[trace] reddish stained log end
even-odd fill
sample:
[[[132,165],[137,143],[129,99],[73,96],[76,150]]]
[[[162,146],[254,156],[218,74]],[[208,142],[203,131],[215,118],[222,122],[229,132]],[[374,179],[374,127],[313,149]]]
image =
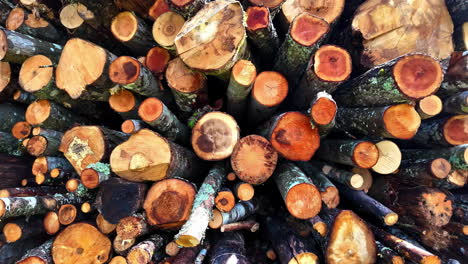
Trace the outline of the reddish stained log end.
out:
[[[27,146],[27,150],[30,155],[35,156],[39,156],[44,153],[47,147],[48,143],[47,139],[45,137],[41,136],[33,136],[28,142]]]
[[[289,112],[282,115],[278,121],[271,135],[270,141],[275,149],[286,158],[290,160],[297,160],[306,161],[310,160],[320,145],[320,138],[317,128],[312,128],[308,117],[300,112]]]
[[[121,56],[116,59],[110,64],[109,69],[109,76],[112,81],[119,84],[129,84],[135,82],[138,78],[140,74],[140,63],[135,59],[131,57],[127,56]]]
[[[385,125],[387,132],[394,137],[400,139],[411,139],[417,132],[421,123],[421,119],[414,107],[408,104],[401,104],[392,106],[385,110],[383,117],[383,121]]]
[[[136,105],[136,101],[135,97],[132,92],[131,92],[127,90],[123,89],[120,91],[110,96],[109,100],[109,104],[111,108],[117,112],[123,113],[131,111],[135,106]]]
[[[111,31],[115,37],[117,39],[124,42],[127,41],[131,40],[137,31],[138,29],[138,21],[134,14],[131,12],[127,11],[119,13],[115,18],[114,16],[114,18],[111,25]]]
[[[74,222],[76,218],[77,214],[77,209],[74,205],[70,204],[66,204],[61,206],[58,212],[58,217],[60,224],[64,225],[68,225]]]
[[[270,143],[269,141],[262,137],[257,135],[250,135],[243,138],[237,143],[231,156],[231,165],[237,176],[243,181],[253,184],[263,184],[272,174],[276,167],[278,155],[276,151]]]
[[[247,12],[247,29],[250,31],[254,31],[265,28],[268,28],[269,24],[269,9],[263,6],[254,6],[248,8],[246,14]]]
[[[99,173],[95,170],[91,168],[86,168],[81,172],[80,179],[82,184],[86,187],[90,189],[93,189],[98,187],[100,182],[99,179]]]
[[[46,100],[37,100],[29,105],[27,109],[26,108],[25,118],[28,123],[32,125],[38,125],[45,121],[49,117],[51,109],[50,101]]]
[[[170,55],[168,51],[166,49],[159,47],[154,47],[149,50],[147,54],[145,63],[149,70],[156,74],[160,74],[164,72],[168,64],[170,59]],[[164,0],[161,2],[165,2]]]
[[[125,133],[130,134],[134,133],[136,128],[135,125],[132,120],[126,120],[122,123],[121,127],[121,131]]]
[[[314,71],[318,78],[324,81],[333,82],[340,82],[344,81],[349,78],[352,71],[352,60],[350,54],[344,49],[337,46],[331,45],[324,45],[319,48],[313,57],[314,61]]]
[[[410,55],[402,58],[393,66],[393,76],[397,85],[402,93],[411,98],[418,99],[428,96],[436,92],[440,86],[443,79],[443,74],[442,69],[438,61],[426,55]]]
[[[290,34],[294,41],[304,46],[311,46],[317,42],[321,37],[329,31],[329,24],[323,19],[319,17],[305,13],[304,13],[297,16],[292,23]]]
[[[281,74],[277,72],[269,71],[264,71],[258,75],[255,81],[252,91],[252,95],[255,99],[258,102],[262,105],[270,107],[279,105],[286,97],[288,93],[288,82],[285,77]]]
[[[448,119],[445,123],[443,127],[443,132],[445,140],[450,144],[455,145],[460,145],[468,143],[468,115],[457,115]]]
[[[140,117],[143,121],[150,122],[154,121],[160,118],[161,114],[162,114],[164,105],[163,104],[159,99],[153,97],[149,98],[148,98],[142,102],[138,110],[138,113]]]
[[[311,105],[310,114],[313,121],[319,125],[327,125],[331,123],[335,118],[337,111],[337,107],[336,102],[335,102],[329,98],[325,97],[321,97]]]
[[[308,183],[301,183],[292,187],[288,192],[285,199],[285,203],[288,210],[294,217],[301,219],[307,219],[311,218],[315,216],[320,212],[322,200],[320,198],[320,193],[318,189],[313,185]]]
[[[375,144],[371,142],[366,141],[358,144],[354,149],[352,159],[354,163],[358,166],[362,168],[370,168],[374,166],[377,162],[379,157],[379,151]]]
[[[170,10],[169,6],[165,0],[156,0],[153,5],[152,5],[148,11],[148,15],[155,20],[162,14]]]
[[[12,136],[18,139],[23,139],[28,137],[31,133],[32,127],[29,123],[25,121],[20,121],[22,122],[18,122],[12,127],[11,132]]]
[[[223,190],[219,192],[218,193],[215,198],[215,202],[216,208],[223,212],[227,212],[231,211],[235,204],[236,203],[234,195],[230,190]]]
[[[244,86],[248,86],[252,84],[254,81],[256,77],[256,69],[255,65],[251,62],[247,60],[239,60],[234,66],[232,69],[232,78],[238,83]]]
[[[8,30],[15,30],[19,28],[24,22],[26,16],[25,15],[24,9],[19,7],[15,7],[17,8],[12,9],[9,14],[7,19],[5,25]]]
[[[60,229],[61,225],[59,221],[58,214],[55,212],[51,211],[46,214],[43,220],[43,227],[47,234],[52,235],[56,234]]]

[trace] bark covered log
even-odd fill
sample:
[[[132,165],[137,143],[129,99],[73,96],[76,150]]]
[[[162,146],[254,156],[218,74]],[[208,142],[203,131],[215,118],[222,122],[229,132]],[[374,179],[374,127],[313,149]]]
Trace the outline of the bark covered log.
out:
[[[468,122],[468,115],[456,115],[448,117],[434,118],[428,120],[422,121],[417,133],[415,135],[411,140],[420,146],[425,147],[433,147],[435,146],[448,147],[456,145],[462,145],[468,143],[468,132],[465,132],[463,128]]]
[[[57,30],[55,26],[39,16],[37,14],[31,13],[20,7],[15,7],[17,8],[12,9],[5,24],[7,29],[15,31],[43,40],[55,43],[63,44],[63,33],[59,30]]]
[[[356,166],[363,168],[371,168],[378,162],[379,152],[376,146],[372,142],[366,141],[344,140],[331,140],[322,140],[320,143],[320,147],[316,153],[317,157],[325,160],[347,165]]]
[[[209,224],[210,228],[217,229],[224,225],[234,223],[247,218],[247,217],[251,216],[257,212],[259,206],[257,201],[241,201],[235,205],[233,209],[228,212],[222,212],[217,209],[213,210],[213,216]]]
[[[50,239],[43,244],[37,247],[27,251],[25,255],[19,260],[15,263],[20,264],[40,263],[43,264],[53,264],[51,252],[53,241],[54,240]]]
[[[247,105],[247,99],[257,75],[256,67],[251,61],[245,60],[240,60],[233,66],[232,70],[229,83],[226,94],[227,94],[227,113],[231,114],[237,121],[244,117],[245,113],[245,109]]]
[[[219,264],[226,263],[235,259],[235,262],[239,264],[246,264],[250,263],[246,253],[245,245],[245,241],[242,233],[238,232],[229,232],[227,233],[221,233],[218,238],[212,249],[212,253],[210,263],[215,264]]]

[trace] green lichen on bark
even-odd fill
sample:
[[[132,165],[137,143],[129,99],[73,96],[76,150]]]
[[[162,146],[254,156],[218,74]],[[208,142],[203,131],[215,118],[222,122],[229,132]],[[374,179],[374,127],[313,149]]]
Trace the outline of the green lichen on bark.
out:
[[[8,103],[1,103],[0,106],[0,131],[6,132],[10,133],[13,127],[17,122],[24,121],[25,112],[23,108],[17,105],[15,105]]]
[[[435,146],[449,147],[453,145],[448,143],[445,139],[444,132],[444,128],[445,122],[449,119],[446,117],[437,117],[435,118],[427,119],[422,122],[415,136],[411,140],[419,145],[423,147],[427,147],[431,148]]]
[[[430,159],[443,158],[449,161],[453,169],[468,170],[468,165],[465,159],[465,152],[467,151],[468,145],[461,145],[449,148],[442,148],[420,149],[402,149],[403,160],[410,161],[415,161],[421,159]]]
[[[96,163],[94,163],[87,166],[87,168],[90,168],[100,173],[101,173],[105,174],[110,175],[111,172],[110,165],[106,163],[98,162]]]
[[[12,155],[21,156],[22,154],[20,150],[19,149],[19,141],[10,134],[12,133],[0,131],[0,153],[4,153]]]
[[[290,189],[299,184],[303,184],[304,183],[313,185],[312,181],[296,166],[292,163],[283,162],[278,165],[273,176],[274,179],[282,197],[284,201]]]

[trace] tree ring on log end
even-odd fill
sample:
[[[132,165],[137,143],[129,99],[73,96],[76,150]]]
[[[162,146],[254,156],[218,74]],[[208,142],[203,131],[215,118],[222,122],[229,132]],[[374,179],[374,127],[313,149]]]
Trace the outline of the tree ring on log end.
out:
[[[116,38],[117,39],[124,42],[131,40],[134,36],[138,29],[138,21],[134,14],[132,14],[132,12],[127,11],[119,13],[112,21],[111,28],[111,30],[113,34]]]
[[[29,105],[26,111],[25,117],[27,122],[32,125],[39,125],[48,119],[50,115],[51,107],[50,102],[47,100],[37,100]]]
[[[166,71],[165,75],[169,86],[173,89],[179,92],[185,93],[189,93],[197,91],[203,88],[206,80],[203,74],[199,72],[193,71],[187,67],[184,63],[179,57],[170,61],[169,62]]]
[[[25,121],[20,121],[22,122],[18,122],[12,127],[11,132],[13,136],[14,137],[18,139],[23,139],[28,137],[31,133],[32,126],[27,122]]]
[[[390,213],[386,215],[385,214],[384,221],[387,226],[391,226],[395,224],[398,220],[398,214],[391,212],[393,213]]]
[[[142,120],[146,122],[151,122],[156,120],[160,118],[160,117],[163,112],[164,105],[163,104],[159,99],[155,98],[148,98],[142,102],[138,110],[138,113]]]
[[[32,155],[33,156],[39,156],[43,154],[47,148],[48,142],[46,138],[42,136],[34,136],[28,141],[27,148],[28,153]]]
[[[75,29],[81,26],[84,22],[84,20],[80,14],[83,10],[87,10],[86,6],[80,3],[72,3],[74,4],[69,4],[63,7],[61,10],[59,15],[61,24],[66,28],[69,29]],[[81,12],[78,11],[80,10]]]
[[[393,142],[388,140],[384,140],[376,143],[376,147],[378,148],[379,152],[379,158],[376,164],[371,168],[376,172],[382,174],[388,174],[392,173],[398,169],[401,163],[402,155],[399,147]],[[468,150],[467,152],[467,159],[468,157]]]
[[[429,169],[432,175],[437,178],[440,179],[445,179],[448,175],[450,172],[452,167],[451,166],[450,162],[445,159],[441,158],[439,158],[432,160],[429,164],[430,168]]]
[[[315,44],[324,35],[329,31],[330,27],[328,23],[323,19],[319,17],[305,13],[297,16],[292,23],[290,30],[290,34],[294,41],[303,46],[309,47]]]
[[[80,177],[82,184],[86,187],[90,189],[93,189],[99,186],[99,173],[95,170],[91,168],[86,168],[81,172]]]
[[[428,96],[436,92],[440,86],[443,79],[443,73],[439,62],[427,55],[409,55],[403,57],[397,61],[392,70],[393,77],[400,91],[408,97],[418,99]]]
[[[281,74],[277,72],[271,71],[264,71],[257,76],[254,83],[252,90],[252,95],[255,99],[258,102],[262,105],[270,107],[279,105],[286,98],[289,89],[288,82],[285,77]]]
[[[180,15],[172,11],[168,11],[159,16],[153,24],[152,33],[154,40],[160,45],[166,47],[170,47],[174,45],[174,41],[177,35],[185,23],[185,19]]]
[[[450,144],[455,145],[460,145],[468,143],[468,115],[455,115],[457,116],[450,117],[445,123],[443,127],[443,132],[445,140]]]
[[[286,196],[285,200],[286,206],[290,214],[297,218],[302,219],[306,219],[311,218],[315,216],[320,212],[322,200],[316,198],[321,196],[318,190],[314,185],[307,183],[301,183],[296,185],[289,189]]]
[[[387,132],[394,137],[400,139],[411,139],[417,132],[421,123],[421,119],[414,107],[408,104],[398,104],[400,105],[389,106],[385,111],[383,115],[383,121]]]
[[[418,110],[422,111],[425,114],[429,116],[434,116],[439,114],[443,109],[443,103],[441,99],[436,95],[431,95],[422,99],[418,102]]]
[[[246,12],[247,14],[247,29],[250,31],[254,31],[265,28],[268,28],[270,21],[270,14],[268,8],[267,8],[263,6],[253,6],[248,8]]]
[[[374,166],[377,162],[379,157],[379,152],[377,148],[374,143],[366,141],[365,141],[356,145],[353,151],[352,159],[354,163],[358,166],[362,168],[370,168]]]
[[[232,78],[238,83],[244,86],[248,86],[252,84],[256,78],[256,69],[255,65],[251,62],[247,60],[239,60],[234,66],[232,69]]]
[[[344,81],[348,79],[352,71],[352,60],[350,54],[344,49],[337,46],[331,45],[325,45],[320,47],[317,51],[314,56],[314,71],[318,78],[324,81],[333,82],[340,82]]]
[[[22,236],[22,230],[20,226],[14,223],[7,223],[3,228],[3,234],[7,243],[10,243],[18,241]]]
[[[70,204],[66,204],[61,206],[58,212],[58,215],[60,224],[64,225],[68,225],[72,223],[73,223],[76,218],[77,214],[77,209],[74,205]]]

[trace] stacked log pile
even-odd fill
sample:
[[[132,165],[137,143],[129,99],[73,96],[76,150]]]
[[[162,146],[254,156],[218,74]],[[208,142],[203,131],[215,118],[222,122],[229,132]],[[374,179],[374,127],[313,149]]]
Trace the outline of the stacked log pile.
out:
[[[362,1],[262,0],[121,0],[0,0],[0,229],[0,263],[36,264],[109,263],[113,264],[226,263],[336,264],[409,263],[431,264],[468,262],[468,21],[468,3],[454,0],[372,0]]]

